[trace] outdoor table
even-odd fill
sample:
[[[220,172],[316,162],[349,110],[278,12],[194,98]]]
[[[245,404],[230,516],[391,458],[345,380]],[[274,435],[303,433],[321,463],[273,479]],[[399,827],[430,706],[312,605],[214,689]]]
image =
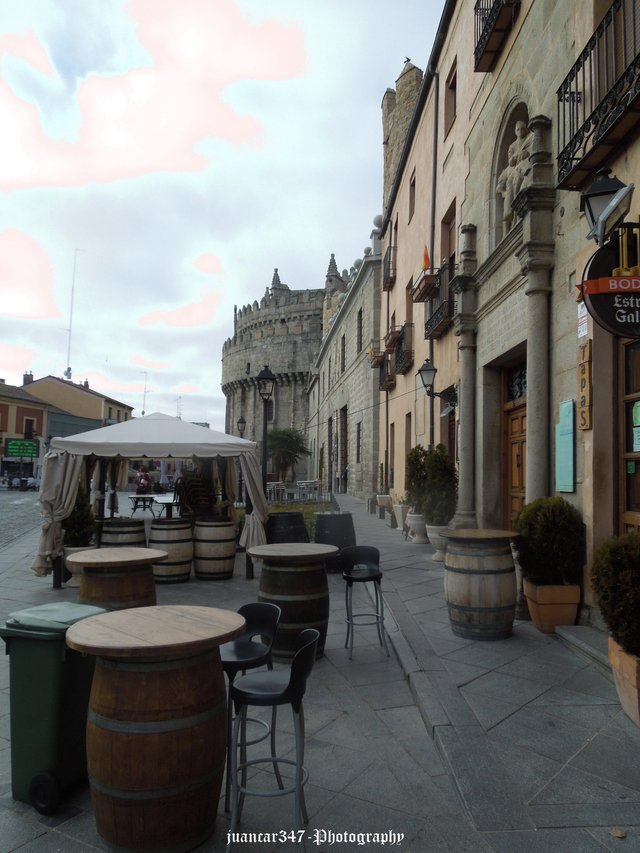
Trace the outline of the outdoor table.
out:
[[[294,654],[295,642],[300,632],[306,628],[315,628],[321,633],[317,649],[317,658],[323,655],[329,616],[329,593],[324,559],[339,553],[337,546],[314,543],[289,542],[250,547],[247,552],[252,558],[261,560],[263,564],[260,576],[258,601],[278,604],[282,612],[272,649],[275,656],[291,659]]]
[[[510,541],[518,536],[517,531],[501,529],[443,529],[440,534],[447,539],[444,586],[452,632],[467,639],[496,640],[511,636],[515,614],[517,595],[517,588],[514,564]]]
[[[177,605],[115,611],[86,619],[68,628],[65,641],[70,648],[97,657],[87,724],[87,763],[93,809],[98,833],[115,850],[170,850],[174,853],[190,850],[204,842],[214,830],[226,755],[226,689],[218,646],[242,633],[246,620],[235,612],[212,607]]]
[[[173,518],[173,507],[179,506],[179,501],[174,499],[172,496],[161,496],[154,496],[154,502],[160,505],[159,516],[164,508],[166,511],[166,518]]]
[[[68,562],[81,568],[79,595],[79,602],[100,606],[110,610],[156,605],[156,591],[152,565],[166,559],[168,552],[154,548],[126,547],[109,547],[80,551],[67,557]]]
[[[153,512],[154,497],[151,495],[131,495],[129,498],[132,504],[132,517],[141,506],[143,511],[149,508]]]

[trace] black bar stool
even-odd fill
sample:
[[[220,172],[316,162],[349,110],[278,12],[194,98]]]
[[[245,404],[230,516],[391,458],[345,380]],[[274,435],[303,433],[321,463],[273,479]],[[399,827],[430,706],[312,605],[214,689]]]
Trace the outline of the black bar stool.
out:
[[[355,624],[366,625],[376,625],[380,644],[388,657],[389,652],[386,640],[384,625],[384,603],[381,591],[381,585],[382,573],[379,567],[379,550],[371,546],[350,546],[342,549],[340,553],[340,558],[343,578],[346,582],[345,593],[347,632],[345,643],[345,648],[349,647],[349,658],[352,659]],[[373,583],[374,592],[375,612],[365,611],[354,613],[352,603],[353,587],[354,583]]]
[[[231,748],[232,809],[230,833],[234,832],[240,819],[245,795],[272,797],[294,793],[294,819],[295,829],[300,830],[308,821],[303,785],[307,779],[307,773],[304,767],[304,717],[302,700],[306,690],[306,684],[315,662],[319,633],[316,629],[310,628],[302,631],[297,639],[294,656],[291,665],[282,669],[249,673],[238,678],[230,686],[230,697],[234,704],[235,712]],[[247,760],[246,726],[248,706],[272,707],[270,752],[269,756]],[[295,760],[280,757],[276,754],[275,739],[277,706],[291,704],[295,734]],[[247,768],[258,764],[271,764],[279,781],[279,790],[265,792],[247,789]],[[287,764],[295,767],[294,784],[287,788],[282,788],[278,770],[278,764]],[[238,745],[240,749],[240,763],[238,764]],[[226,851],[232,849],[230,840]]]

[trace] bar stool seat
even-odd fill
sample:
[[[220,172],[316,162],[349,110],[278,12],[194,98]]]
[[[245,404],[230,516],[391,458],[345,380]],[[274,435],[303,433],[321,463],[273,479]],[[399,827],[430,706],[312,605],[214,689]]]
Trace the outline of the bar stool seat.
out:
[[[345,590],[345,598],[347,633],[345,641],[345,648],[349,647],[349,658],[352,659],[355,625],[376,625],[380,644],[388,657],[389,655],[384,626],[384,603],[381,591],[382,572],[379,566],[380,555],[378,549],[372,546],[350,546],[342,549],[340,553],[340,563],[343,570],[342,575],[346,583]],[[353,585],[357,583],[373,583],[375,609],[353,613]]]
[[[294,656],[290,666],[282,669],[257,672],[253,671],[236,679],[230,686],[230,697],[234,704],[235,713],[230,754],[231,761],[232,811],[229,839],[236,828],[241,816],[245,795],[271,797],[294,793],[294,828],[300,830],[308,821],[303,785],[308,777],[304,767],[304,716],[302,700],[305,693],[307,680],[313,668],[320,634],[316,629],[310,628],[302,631],[296,640]],[[270,752],[268,756],[247,760],[246,726],[248,706],[272,707]],[[295,738],[295,759],[288,759],[277,755],[275,740],[277,707],[286,704],[291,705],[293,717]],[[278,780],[278,790],[264,792],[247,788],[247,768],[261,764],[271,764]],[[278,764],[287,764],[295,768],[293,785],[284,789],[279,773]],[[240,763],[238,763],[238,747],[240,751]],[[229,841],[227,852],[232,847]]]
[[[225,798],[225,811],[229,812],[231,788],[230,766],[232,723],[232,704],[230,696],[231,687],[238,673],[266,665],[269,670],[273,670],[272,655],[272,646],[281,613],[280,607],[271,603],[255,602],[241,606],[237,612],[245,618],[246,630],[241,636],[220,646],[220,655],[223,669],[229,681],[229,697],[227,705],[227,752]],[[270,734],[270,729],[267,723],[256,719],[255,722],[265,727],[266,731],[262,736],[248,742],[248,745],[259,742]],[[282,788],[282,783],[278,773],[279,784]]]

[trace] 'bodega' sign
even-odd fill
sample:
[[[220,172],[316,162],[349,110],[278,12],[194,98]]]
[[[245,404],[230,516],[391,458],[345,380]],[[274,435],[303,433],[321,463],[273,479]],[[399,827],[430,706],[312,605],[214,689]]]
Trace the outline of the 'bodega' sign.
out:
[[[588,262],[584,272],[581,289],[585,305],[589,313],[600,326],[616,336],[628,338],[640,338],[640,271],[637,266],[630,268],[620,264],[620,251],[616,241],[611,242],[597,251]],[[622,254],[627,255],[623,249]]]

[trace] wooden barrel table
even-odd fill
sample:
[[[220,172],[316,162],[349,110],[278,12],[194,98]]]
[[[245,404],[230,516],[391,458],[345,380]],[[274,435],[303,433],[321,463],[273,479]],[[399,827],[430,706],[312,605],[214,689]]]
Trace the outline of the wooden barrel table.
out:
[[[194,549],[191,522],[185,519],[173,518],[155,519],[151,525],[148,542],[149,547],[167,551],[167,559],[153,565],[153,574],[156,583],[176,583],[189,581],[191,575]]]
[[[194,542],[194,555],[193,562],[195,577],[201,580],[221,580],[230,579],[233,575],[236,550],[236,530],[234,524],[230,521],[216,521],[196,520],[193,536]]]
[[[454,634],[467,639],[496,640],[511,636],[515,614],[517,591],[515,570],[510,541],[518,535],[516,531],[489,529],[445,529],[441,534],[447,540],[444,587],[451,627]]]
[[[99,606],[109,610],[115,610],[151,606],[156,604],[156,593],[153,572],[153,564],[165,560],[169,552],[156,549],[131,547],[111,547],[81,551],[69,556],[67,561],[82,568],[78,600],[82,603]]]
[[[335,545],[339,550],[338,556],[327,558],[325,566],[328,573],[338,573],[342,571],[339,554],[344,547],[352,547],[357,544],[352,515],[350,512],[317,512],[315,516],[315,526],[314,541],[318,543]]]
[[[100,541],[100,545],[104,547],[146,547],[147,542],[144,521],[143,519],[115,518],[108,518],[103,521]]]
[[[316,657],[323,656],[329,616],[329,594],[325,566],[325,558],[337,555],[338,547],[331,545],[297,542],[270,544],[248,548],[249,556],[263,563],[260,576],[258,601],[278,604],[282,612],[273,645],[273,654],[277,657],[289,659],[293,658],[296,639],[301,631],[307,628],[316,628],[320,633]]]
[[[97,831],[112,849],[123,851],[165,851],[169,853],[183,853],[205,842],[214,829],[226,757],[226,690],[218,646],[242,633],[246,621],[236,612],[201,606],[159,606],[130,611],[115,611],[86,619],[67,630],[66,644],[74,650],[97,656],[89,706],[87,729],[87,765]]]

